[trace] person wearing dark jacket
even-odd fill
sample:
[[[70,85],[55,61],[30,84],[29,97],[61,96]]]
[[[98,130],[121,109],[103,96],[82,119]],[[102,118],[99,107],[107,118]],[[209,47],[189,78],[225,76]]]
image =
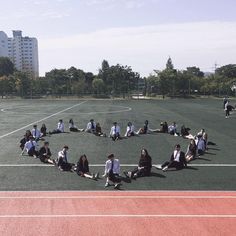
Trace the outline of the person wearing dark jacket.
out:
[[[185,158],[185,154],[182,150],[181,152],[181,148],[179,144],[178,143],[175,147],[175,149],[171,156],[170,161],[168,161],[161,165],[161,169],[164,171],[166,171],[170,168],[176,168],[178,170],[182,169],[187,166],[187,163]]]
[[[55,165],[55,160],[52,160],[51,157],[52,156],[49,146],[49,142],[44,142],[44,146],[40,148],[39,153],[39,158],[41,162],[46,163],[47,163]]]
[[[125,172],[124,173],[126,177],[130,178],[134,178],[134,179],[138,177],[150,176],[151,172],[152,164],[152,159],[148,153],[149,152],[145,149],[142,149],[141,152],[141,154],[139,162],[138,167],[136,167],[133,171]]]
[[[89,169],[89,163],[86,155],[85,154],[80,157],[78,163],[77,161],[77,165],[75,169],[77,174],[82,177],[88,178],[96,180],[99,178],[99,173],[95,174],[90,174]]]

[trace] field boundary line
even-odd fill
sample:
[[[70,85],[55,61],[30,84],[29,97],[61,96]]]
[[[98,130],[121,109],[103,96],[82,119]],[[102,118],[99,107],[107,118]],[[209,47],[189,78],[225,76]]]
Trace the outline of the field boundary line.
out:
[[[51,199],[55,200],[62,199],[211,199],[236,199],[236,196],[221,196],[211,195],[207,196],[205,195],[199,196],[171,195],[152,196],[148,195],[122,195],[118,196],[106,195],[98,195],[96,196],[0,196],[1,201],[2,200],[7,199],[15,200],[26,199],[33,199],[37,200],[46,199]]]
[[[0,164],[0,167],[54,167],[54,165],[46,164]],[[188,164],[189,167],[236,167],[236,164]],[[138,164],[122,164],[119,166],[124,167],[137,167]],[[95,167],[105,167],[105,164],[91,164],[88,166]],[[157,165],[153,165],[154,168]],[[23,158],[25,157],[21,157],[19,158]]]
[[[73,108],[81,105],[87,102],[87,100],[76,104],[72,106],[62,110],[58,112],[52,114],[39,120],[33,122],[20,128],[10,132],[1,136],[0,135],[0,139],[1,139],[17,132],[26,129],[24,128],[28,128],[30,126],[35,125],[33,124],[38,123],[48,119],[52,117],[62,113]]]

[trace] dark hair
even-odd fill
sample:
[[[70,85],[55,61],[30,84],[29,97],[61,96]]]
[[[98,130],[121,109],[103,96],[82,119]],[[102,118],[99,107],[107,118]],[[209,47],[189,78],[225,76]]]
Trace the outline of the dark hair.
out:
[[[69,149],[70,148],[66,145],[65,144],[63,148],[65,149]]]
[[[110,159],[114,157],[114,154],[109,154],[107,158]]]
[[[141,157],[143,157],[142,151],[144,150],[145,152],[145,156],[149,156],[149,154],[147,150],[148,149],[142,148],[141,151]]]
[[[180,144],[176,144],[175,146],[176,148],[180,148],[181,147]]]
[[[63,122],[62,118],[61,120],[60,118],[59,122]]]
[[[79,162],[79,164],[83,162],[83,160],[82,160],[84,156],[86,158],[85,162],[89,163],[88,162],[87,157],[84,153],[83,155],[81,155],[78,162]]]
[[[35,125],[34,123],[33,127],[37,127],[36,123]]]
[[[69,122],[70,123],[74,124],[73,119],[70,119]]]
[[[50,142],[46,141],[45,140],[44,145],[49,145],[49,143]]]
[[[144,120],[146,121],[143,123],[148,124],[149,123],[148,120]]]

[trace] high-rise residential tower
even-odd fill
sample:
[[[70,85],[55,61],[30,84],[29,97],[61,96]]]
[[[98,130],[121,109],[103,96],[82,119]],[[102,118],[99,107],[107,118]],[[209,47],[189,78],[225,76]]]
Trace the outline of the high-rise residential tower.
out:
[[[38,53],[38,43],[36,38],[27,37],[23,37],[22,35],[22,31],[16,30],[18,31],[13,31],[13,36],[12,38],[8,38],[8,36],[2,31],[0,31],[0,56],[3,57],[8,57],[13,63],[16,69],[23,72],[29,73],[33,78],[37,78],[39,75]]]

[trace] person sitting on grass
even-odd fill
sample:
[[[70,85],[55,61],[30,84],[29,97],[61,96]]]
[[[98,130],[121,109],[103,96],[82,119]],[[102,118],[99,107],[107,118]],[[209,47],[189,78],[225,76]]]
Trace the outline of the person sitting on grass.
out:
[[[155,130],[151,129],[151,132],[162,133],[168,133],[168,125],[166,121],[162,122],[160,124],[160,129],[153,129]]]
[[[94,119],[91,119],[89,123],[88,121],[87,127],[85,131],[86,132],[90,133],[94,133],[96,128],[96,122],[95,124]]]
[[[85,154],[83,155],[79,158],[79,160],[75,168],[76,172],[79,176],[91,179],[96,180],[99,178],[99,173],[95,174],[90,174],[89,169],[89,163],[87,158]]]
[[[47,134],[47,128],[45,124],[42,124],[41,129],[40,127],[41,137],[45,137]]]
[[[69,130],[72,132],[82,132],[85,130],[83,129],[78,129],[75,125],[73,119],[70,119],[69,122]]]
[[[149,121],[147,120],[145,120],[143,128],[140,128],[137,133],[138,134],[146,134],[150,131],[149,128]]]
[[[114,122],[112,127],[111,128],[110,132],[110,136],[114,142],[115,141],[121,139],[120,132],[120,126],[116,123],[118,122]]]
[[[181,135],[183,138],[190,139],[194,139],[194,136],[188,132],[192,129],[188,128],[186,128],[185,125],[182,125],[181,128]]]
[[[201,136],[204,141],[205,145],[205,150],[207,150],[208,139],[208,135],[205,130],[206,129],[201,129],[201,131],[197,134],[197,138],[199,136],[200,138]]]
[[[49,146],[49,142],[45,141],[43,147],[40,148],[39,153],[39,158],[41,162],[46,163],[52,164],[54,165],[56,164],[55,160],[51,159],[52,154],[51,153]]]
[[[33,125],[33,130],[32,128],[31,133],[34,138],[36,142],[40,140],[41,138],[41,133],[39,129],[37,129],[37,125],[35,125],[37,124]]]
[[[58,152],[57,165],[59,169],[59,170],[64,171],[71,171],[73,170],[73,166],[76,166],[73,164],[68,162],[68,151],[69,147],[66,145],[65,145],[62,150]]]
[[[93,133],[97,136],[104,137],[106,137],[106,134],[102,132],[102,129],[100,123],[96,123],[95,133]]]
[[[20,141],[20,146],[21,150],[23,150],[25,145],[25,143],[29,141],[30,136],[32,136],[31,131],[30,130],[26,130],[26,132],[24,136]]]
[[[135,132],[134,129],[135,129],[133,124],[130,122],[128,122],[127,127],[126,133],[125,133],[124,137],[128,137],[135,136]]]
[[[57,125],[57,129],[56,129],[52,131],[48,133],[50,134],[55,134],[64,133],[64,124],[62,119],[60,119]]]
[[[26,142],[23,150],[22,151],[21,155],[23,155],[25,151],[26,151],[29,156],[34,156],[32,157],[37,158],[39,154],[37,150],[37,143],[32,135],[31,137],[30,135],[29,139],[30,140]]]
[[[206,148],[206,144],[204,140],[202,135],[200,133],[197,137],[196,142],[197,148],[197,152],[199,156],[201,156],[205,154]]]
[[[171,156],[170,161],[166,161],[165,163],[161,165],[161,169],[164,171],[167,171],[169,169],[174,168],[178,170],[182,169],[187,166],[187,163],[185,157],[185,153],[181,151],[181,148],[179,144],[178,143],[175,147],[175,149]]]
[[[168,128],[168,132],[170,135],[179,136],[178,132],[177,131],[177,126],[176,122],[173,122]]]
[[[121,177],[119,176],[120,172],[120,164],[119,159],[115,159],[114,154],[111,154],[107,156],[108,159],[105,164],[105,169],[103,177],[107,178],[106,179],[106,182],[105,187],[108,187],[112,185],[111,182],[113,183],[115,187],[113,188],[118,189],[121,185]]]
[[[133,171],[125,172],[124,173],[127,178],[136,179],[138,177],[150,176],[151,172],[152,164],[152,159],[148,153],[149,152],[145,149],[142,149],[141,151],[141,155],[139,161],[138,167],[136,167]]]
[[[186,162],[190,162],[192,160],[196,158],[197,150],[197,146],[194,139],[191,139],[186,152],[185,154]]]

